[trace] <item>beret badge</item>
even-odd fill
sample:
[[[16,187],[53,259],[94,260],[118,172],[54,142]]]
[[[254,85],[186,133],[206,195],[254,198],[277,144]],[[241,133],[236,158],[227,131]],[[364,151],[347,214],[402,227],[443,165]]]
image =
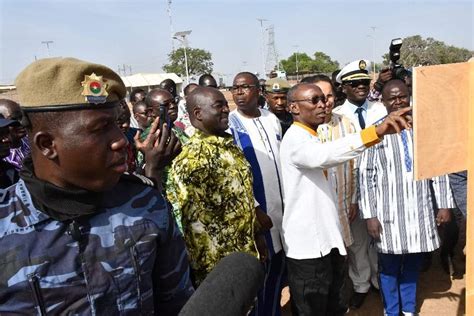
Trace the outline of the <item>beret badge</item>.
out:
[[[85,98],[88,103],[98,104],[105,103],[107,98],[108,94],[106,90],[107,84],[103,82],[102,76],[97,76],[94,72],[90,75],[85,75],[85,79],[81,83],[83,90],[82,94]]]

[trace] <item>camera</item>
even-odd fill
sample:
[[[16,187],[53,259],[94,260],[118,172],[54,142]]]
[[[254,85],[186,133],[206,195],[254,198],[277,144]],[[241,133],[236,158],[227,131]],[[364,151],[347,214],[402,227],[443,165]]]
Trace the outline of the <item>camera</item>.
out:
[[[401,80],[405,81],[405,78],[410,75],[409,71],[403,67],[403,65],[399,63],[400,55],[400,50],[402,46],[402,39],[400,38],[392,39],[389,49],[390,69],[392,73],[392,78],[400,79]]]

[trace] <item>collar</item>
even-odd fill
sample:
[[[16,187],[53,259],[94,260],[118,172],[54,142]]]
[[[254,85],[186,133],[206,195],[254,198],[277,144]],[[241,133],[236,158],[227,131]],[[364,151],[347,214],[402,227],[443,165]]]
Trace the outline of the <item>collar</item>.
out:
[[[227,134],[229,135],[224,137],[215,135],[210,135],[205,133],[200,130],[196,129],[195,133],[193,135],[190,140],[191,141],[205,142],[206,143],[218,146],[225,146],[232,145],[233,143],[233,137],[229,134]]]
[[[42,212],[36,208],[32,200],[32,197],[23,180],[21,178],[17,183],[15,187],[15,193],[21,203],[24,208],[22,211],[23,216],[22,217],[26,223],[26,227],[33,226],[41,222],[52,219],[51,217],[45,213]]]
[[[358,106],[354,104],[348,100],[345,101],[346,106],[350,109],[351,113],[355,114],[357,109],[359,108],[359,106]],[[367,98],[364,103],[360,107],[362,107],[367,113],[368,107],[368,103]]]
[[[42,180],[36,177],[32,160],[29,156],[24,162],[23,167],[19,175],[23,181],[26,188],[30,195],[30,199],[36,208],[43,213],[56,220],[61,221],[73,220],[77,218],[94,214],[101,207],[103,200],[103,192],[92,192],[81,188],[73,189],[67,189],[58,187],[51,183]]]
[[[293,122],[293,125],[295,125],[302,128],[312,135],[313,136],[317,137],[318,135],[316,131],[315,131],[310,127],[302,123],[298,122]]]

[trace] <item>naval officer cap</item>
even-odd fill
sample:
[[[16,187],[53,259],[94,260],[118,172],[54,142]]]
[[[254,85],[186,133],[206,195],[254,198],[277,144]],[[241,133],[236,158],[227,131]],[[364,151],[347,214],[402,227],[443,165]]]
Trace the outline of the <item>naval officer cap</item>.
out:
[[[267,80],[265,83],[265,92],[270,93],[286,93],[290,90],[290,85],[288,81],[284,79],[280,78],[274,78]]]
[[[126,88],[119,75],[109,68],[105,66],[73,58],[49,58],[35,61],[24,69],[17,77],[15,82],[21,107],[26,112],[34,112],[55,111],[108,108],[116,106],[120,100],[124,98],[126,93]]]
[[[370,66],[370,61],[362,59],[363,60],[357,60],[350,63],[341,69],[335,80],[339,83],[343,83],[345,81],[368,79],[370,80],[369,72]]]

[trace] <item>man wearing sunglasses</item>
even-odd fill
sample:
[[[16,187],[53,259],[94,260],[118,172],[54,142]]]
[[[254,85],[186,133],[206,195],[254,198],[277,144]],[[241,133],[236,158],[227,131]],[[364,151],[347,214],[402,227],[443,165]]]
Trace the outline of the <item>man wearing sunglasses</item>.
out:
[[[380,142],[384,135],[396,133],[411,126],[409,114],[410,108],[405,108],[391,113],[377,126],[369,126],[357,133],[351,134],[333,141],[322,143],[316,132],[319,126],[325,122],[328,115],[326,97],[320,88],[314,84],[300,83],[290,89],[287,96],[290,111],[293,116],[294,122],[283,138],[280,149],[280,158],[283,182],[285,212],[282,225],[284,248],[287,258],[288,278],[292,300],[296,315],[343,315],[347,310],[344,293],[345,274],[344,265],[346,252],[333,189],[327,179],[324,170],[341,164],[355,158],[366,149]]]
[[[370,88],[370,78],[368,70],[371,62],[364,60],[357,60],[350,63],[343,68],[336,77],[336,81],[340,83],[342,87],[342,91],[347,97],[345,102],[340,106],[334,109],[333,113],[341,115],[349,119],[353,124],[356,130],[359,131],[369,126],[383,117],[387,114],[385,107],[380,103],[374,103],[367,100]],[[354,285],[354,294],[351,300],[350,307],[356,309],[361,307],[369,290],[372,283],[378,289],[377,270],[377,255],[374,247],[369,247],[370,243],[370,239],[365,222],[357,215],[351,225],[354,242],[349,248],[349,275]]]

